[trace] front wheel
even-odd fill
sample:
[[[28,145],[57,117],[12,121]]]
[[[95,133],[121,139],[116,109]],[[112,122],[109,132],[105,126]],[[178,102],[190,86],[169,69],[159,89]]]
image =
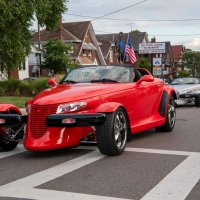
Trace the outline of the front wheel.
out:
[[[96,133],[97,145],[99,149],[102,154],[112,156],[116,156],[122,154],[126,146],[127,141],[128,129],[129,131],[127,117],[125,112],[123,108],[118,108],[115,112],[106,114],[106,120],[104,125],[98,126],[96,128]]]
[[[172,131],[175,125],[176,115],[176,111],[175,104],[173,96],[171,96],[168,104],[168,110],[165,121],[164,125],[161,126],[156,128],[157,131],[163,131],[168,132]]]

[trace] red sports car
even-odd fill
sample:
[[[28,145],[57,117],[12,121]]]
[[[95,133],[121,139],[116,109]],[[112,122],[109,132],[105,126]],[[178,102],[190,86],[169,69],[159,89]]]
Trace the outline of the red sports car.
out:
[[[23,138],[23,127],[21,121],[21,117],[19,117],[21,114],[20,110],[14,105],[5,103],[0,103],[0,149],[2,149],[8,151],[13,150],[17,145],[19,140]],[[6,126],[5,124],[6,121]]]
[[[84,142],[96,142],[101,153],[107,155],[120,155],[124,150],[128,139],[132,134],[154,128],[160,131],[172,131],[175,125],[175,120],[176,116],[174,100],[177,98],[174,89],[170,86],[165,85],[163,81],[154,77],[146,70],[142,68],[135,69],[131,66],[126,66],[121,65],[117,66],[93,66],[77,68],[72,70],[57,84],[54,79],[49,80],[50,87],[34,97],[31,101],[27,102],[28,119],[24,144],[27,149],[37,151],[49,150],[76,146]]]

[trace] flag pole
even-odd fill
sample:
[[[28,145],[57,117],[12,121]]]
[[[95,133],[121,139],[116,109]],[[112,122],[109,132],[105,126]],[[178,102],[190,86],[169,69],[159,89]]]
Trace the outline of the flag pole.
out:
[[[126,54],[126,47],[128,43],[129,37],[129,33],[128,31],[127,39],[124,52],[123,64],[125,62]]]

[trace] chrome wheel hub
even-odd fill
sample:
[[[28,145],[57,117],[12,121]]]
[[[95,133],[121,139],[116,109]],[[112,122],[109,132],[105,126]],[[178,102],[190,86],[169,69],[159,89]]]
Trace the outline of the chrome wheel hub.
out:
[[[170,126],[173,127],[175,123],[176,114],[175,110],[175,106],[172,101],[170,101],[168,109],[168,117]]]
[[[126,118],[123,112],[119,111],[115,117],[114,122],[114,137],[116,146],[120,149],[123,149],[126,144],[127,136],[127,125]]]

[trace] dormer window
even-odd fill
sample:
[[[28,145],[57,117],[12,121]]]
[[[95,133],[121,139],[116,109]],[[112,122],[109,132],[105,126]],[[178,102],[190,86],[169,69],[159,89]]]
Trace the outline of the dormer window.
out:
[[[84,49],[81,51],[83,52],[83,56],[86,56],[86,50]]]

